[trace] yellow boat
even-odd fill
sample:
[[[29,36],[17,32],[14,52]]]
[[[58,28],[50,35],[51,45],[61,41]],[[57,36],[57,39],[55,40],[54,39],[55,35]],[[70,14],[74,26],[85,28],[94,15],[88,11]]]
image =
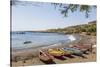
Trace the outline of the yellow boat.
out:
[[[52,55],[53,56],[62,56],[66,53],[62,50],[58,49],[48,49],[48,53]]]

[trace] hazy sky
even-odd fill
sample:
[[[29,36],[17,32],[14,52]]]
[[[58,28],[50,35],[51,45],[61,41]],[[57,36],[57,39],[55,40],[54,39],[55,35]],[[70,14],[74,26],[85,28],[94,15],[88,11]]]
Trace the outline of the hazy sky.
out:
[[[95,20],[96,20],[96,8],[94,11],[93,9],[89,17],[90,18],[86,18],[84,14],[85,13],[82,13],[78,11],[73,13],[69,13],[68,16],[69,17],[63,17],[63,14],[62,16],[59,10],[58,12],[58,10],[54,8],[54,6],[49,3],[45,3],[45,4],[39,6],[33,5],[35,6],[26,5],[28,6],[15,5],[17,6],[12,6],[12,29],[13,31],[26,30],[42,30],[54,28],[61,28],[73,25],[84,24],[90,21]]]

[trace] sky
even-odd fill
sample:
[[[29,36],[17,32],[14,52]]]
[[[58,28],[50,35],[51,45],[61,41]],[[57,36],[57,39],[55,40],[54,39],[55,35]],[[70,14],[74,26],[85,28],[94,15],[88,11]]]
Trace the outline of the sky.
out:
[[[73,13],[69,12],[71,13],[68,13],[68,17],[64,17],[60,12],[59,10],[54,8],[54,6],[49,3],[43,3],[45,4],[36,5],[38,4],[32,5],[26,5],[24,6],[20,5],[12,6],[12,31],[33,31],[42,30],[53,29],[58,28],[62,28],[75,25],[84,24],[88,23],[88,22],[96,20],[96,9],[93,9],[90,14],[89,18],[86,18],[84,13],[82,13],[78,11],[77,11]]]

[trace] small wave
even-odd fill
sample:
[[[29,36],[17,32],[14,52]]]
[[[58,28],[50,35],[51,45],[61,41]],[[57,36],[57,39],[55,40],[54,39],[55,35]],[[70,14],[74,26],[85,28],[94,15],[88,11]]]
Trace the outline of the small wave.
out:
[[[76,40],[76,38],[72,35],[71,35],[67,38],[70,39],[72,41]]]

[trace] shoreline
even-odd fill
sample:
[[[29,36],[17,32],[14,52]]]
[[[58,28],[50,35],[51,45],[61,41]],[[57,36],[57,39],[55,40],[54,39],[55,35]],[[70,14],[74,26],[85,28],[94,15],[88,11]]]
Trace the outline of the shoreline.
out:
[[[17,49],[13,50],[12,48],[12,54],[11,52],[12,56],[14,55],[15,56],[18,55],[16,56],[20,55],[19,56],[22,54],[26,53],[26,52],[34,54],[32,55],[36,55],[36,53],[40,50],[46,50],[50,48],[60,48],[67,47],[71,44],[75,44],[76,42],[76,44],[80,41],[80,37],[79,39],[80,35],[76,34],[71,34],[77,39],[71,42],[67,42],[61,43],[61,42],[53,44],[54,45],[50,44],[52,45],[44,45],[41,47],[42,46],[28,48],[24,49],[19,49],[15,50]],[[68,35],[69,35],[69,34],[68,33]],[[78,36],[77,37],[77,35],[78,35]]]
[[[70,36],[68,37],[72,36],[76,38],[76,40],[68,42],[64,41],[66,42],[60,42],[48,45],[43,45],[34,47],[26,48],[18,49],[14,48],[14,50],[12,47],[12,52],[16,52],[17,54],[17,52],[30,51],[38,49],[44,49],[53,48],[54,47],[55,48],[64,46],[62,47],[67,46],[72,43],[74,43],[80,41],[80,35],[78,34],[66,34],[66,36]]]
[[[59,45],[57,44],[57,45],[55,44],[55,45],[49,46],[47,47],[47,46],[43,48],[39,48],[36,51],[35,49],[28,49],[28,50],[22,52],[16,53],[14,55],[12,55],[12,57],[18,56],[17,57],[24,57],[25,58],[27,57],[29,58],[30,56],[32,56],[32,58],[28,59],[28,61],[25,64],[26,67],[27,65],[42,65],[42,64],[45,64],[43,62],[41,62],[37,56],[38,56],[38,50],[42,49],[41,50],[46,50],[50,48],[63,48],[63,47],[68,47],[68,45],[74,45],[80,43],[80,42],[83,42],[84,44],[87,43],[86,41],[88,41],[88,40],[93,40],[94,39],[96,41],[96,39],[94,39],[95,37],[94,38],[92,36],[89,36],[87,37],[87,36],[83,36],[83,35],[81,35],[81,40],[79,40],[78,42],[72,42],[72,43],[68,43],[68,45],[65,44],[65,45],[62,45],[62,44]],[[64,61],[65,62],[59,61],[59,64],[65,63],[66,62],[66,63],[76,63],[76,62],[88,62],[88,61],[91,62],[91,61],[96,61],[96,47],[95,47],[95,50],[94,50],[95,54],[92,54],[90,53],[90,55],[86,55],[88,58],[91,58],[91,59],[85,60],[81,58],[81,59],[79,57],[77,57],[72,60],[72,59],[69,59],[69,61]],[[12,66],[20,66],[20,65],[22,66],[23,64],[22,60],[19,60],[18,62],[11,62],[12,63]],[[93,41],[90,41],[92,43],[93,42],[95,46],[96,42],[95,43]],[[84,38],[87,39],[87,40],[83,41],[84,40]],[[32,63],[34,60],[36,63]],[[94,57],[94,58],[91,58],[91,57]],[[35,60],[38,60],[37,62]],[[31,59],[33,59],[32,61]],[[83,38],[83,37],[85,37]],[[89,57],[88,57],[89,56]],[[58,61],[57,61],[58,62]],[[57,64],[58,64],[58,63]]]

